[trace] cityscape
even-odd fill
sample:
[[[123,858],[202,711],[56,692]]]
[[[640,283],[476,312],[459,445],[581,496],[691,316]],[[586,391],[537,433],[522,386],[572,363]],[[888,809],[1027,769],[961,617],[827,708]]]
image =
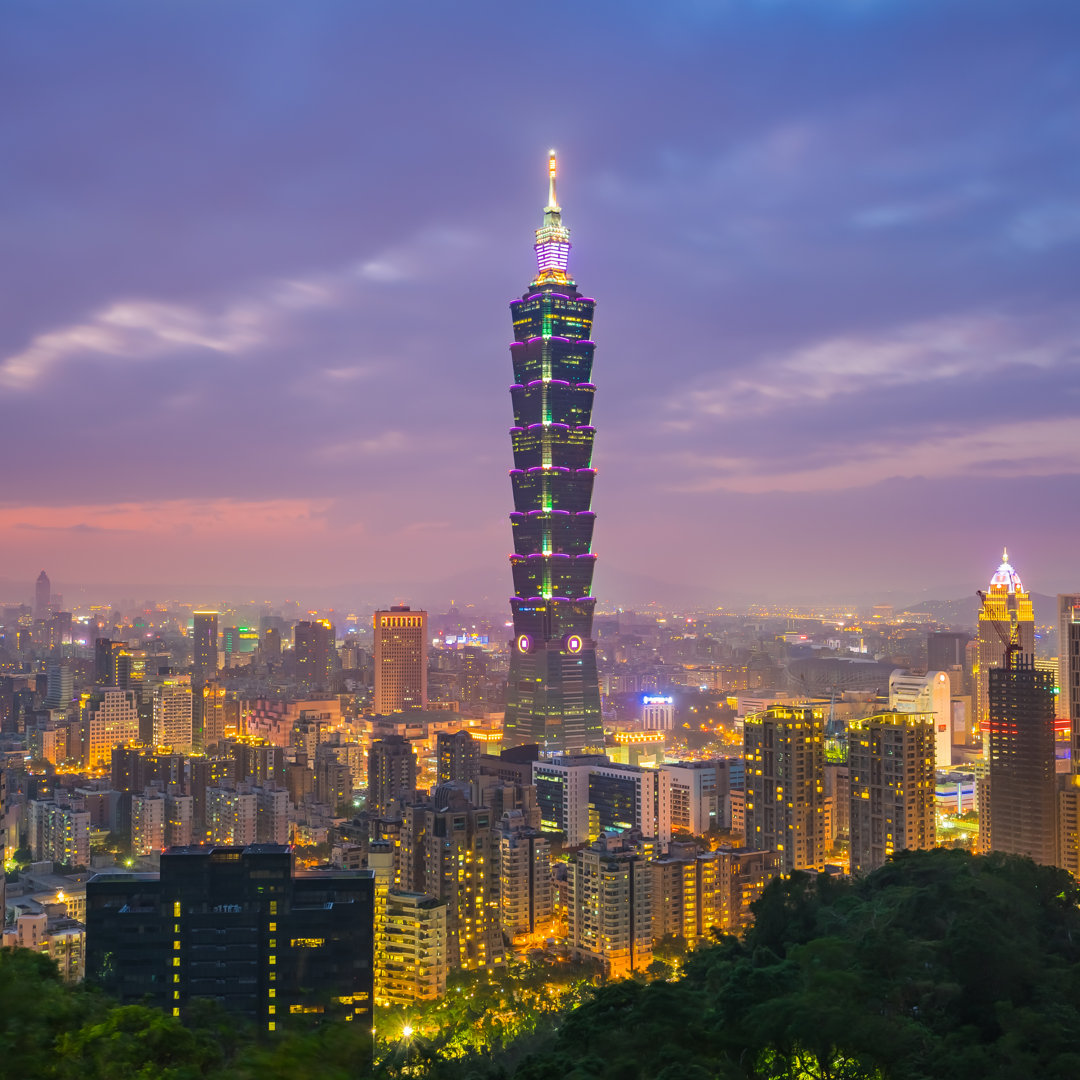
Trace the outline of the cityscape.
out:
[[[255,290],[210,314],[191,282],[231,257],[206,234],[189,245],[136,198],[109,212],[169,242],[162,273],[139,262],[145,235],[120,240],[102,275],[146,280],[90,302],[92,274],[57,273],[55,291],[13,283],[0,389],[11,416],[0,586],[0,1009],[5,1068],[26,1077],[424,1077],[453,1080],[1009,1077],[1075,1075],[1080,1049],[1080,592],[1075,327],[1065,296],[1080,233],[1075,191],[1080,67],[1055,32],[1079,24],[1067,6],[1048,2],[1025,20],[1004,4],[974,32],[974,5],[792,3],[656,11],[631,3],[597,71],[570,83],[597,103],[612,56],[650,44],[660,82],[713,86],[707,47],[780,57],[802,36],[827,59],[840,32],[884,65],[897,33],[919,57],[870,74],[843,49],[807,92],[821,111],[849,76],[884,98],[925,75],[969,121],[979,112],[940,53],[938,35],[969,34],[970,85],[989,86],[1004,59],[1037,82],[1021,108],[1043,122],[1040,153],[1073,156],[1014,217],[979,288],[913,277],[882,300],[856,282],[868,271],[837,236],[816,240],[855,309],[839,324],[828,288],[807,274],[792,210],[784,269],[764,207],[814,162],[817,120],[773,131],[767,146],[738,152],[709,179],[744,200],[723,234],[774,293],[743,291],[726,264],[683,297],[686,266],[706,266],[719,234],[689,231],[699,199],[679,124],[622,161],[622,129],[586,135],[564,99],[477,165],[442,153],[452,126],[404,151],[371,112],[371,146],[386,141],[401,191],[373,179],[337,247],[375,238],[348,270],[284,273],[280,252],[306,264],[290,213]],[[209,63],[193,86],[254,64],[220,131],[248,137],[260,108],[303,116],[274,196],[308,205],[298,177],[309,167],[334,208],[355,161],[307,111],[408,53],[399,19],[328,3],[320,15],[267,6],[277,37],[256,47],[235,36],[255,24],[224,3],[215,30],[238,51],[229,58],[187,38],[215,21],[178,8],[152,14],[114,5],[115,41],[82,12],[64,30],[32,11],[15,18],[28,87],[86,38],[99,139],[113,138],[94,94],[169,85],[173,64]],[[996,130],[1002,162],[932,206],[910,191],[916,135],[866,145],[904,200],[856,210],[850,228],[881,243],[891,274],[909,257],[892,233],[933,227],[933,257],[979,277],[960,219],[1020,182],[1018,118]],[[480,39],[486,18],[466,4],[457,23],[428,4],[418,53]],[[225,176],[233,243],[259,246],[266,218],[249,230],[243,182]],[[436,178],[446,191],[455,226],[422,225],[414,203]],[[387,53],[356,74],[333,47],[383,34]],[[612,25],[600,7],[565,17],[594,45]],[[267,77],[266,57],[297,59],[310,47],[325,66]],[[44,225],[16,170],[12,194],[28,207],[20,244]],[[426,61],[409,56],[411,76],[444,116]],[[161,70],[127,69],[133,47],[154,41]],[[102,243],[73,211],[70,245]],[[41,201],[64,187],[39,158]],[[710,359],[708,340],[757,358]],[[391,218],[411,222],[414,240],[392,242]],[[201,118],[166,154],[205,138]],[[472,101],[469,75],[447,95]],[[650,189],[687,207],[651,206]]]

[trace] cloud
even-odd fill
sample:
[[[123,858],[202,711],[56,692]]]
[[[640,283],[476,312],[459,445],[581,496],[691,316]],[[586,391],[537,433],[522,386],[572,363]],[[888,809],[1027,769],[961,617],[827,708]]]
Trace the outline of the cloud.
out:
[[[36,335],[24,349],[0,361],[0,389],[30,390],[58,365],[91,355],[134,361],[157,359],[181,349],[202,349],[225,355],[241,355],[269,343],[286,322],[313,309],[339,307],[357,299],[358,289],[407,281],[450,270],[480,243],[478,235],[455,229],[424,228],[404,243],[395,245],[367,261],[304,277],[275,280],[252,288],[246,296],[215,311],[209,304],[202,307],[144,298],[119,299],[96,311],[89,319]],[[365,373],[361,366],[328,368],[326,375],[349,380]]]
[[[89,320],[37,335],[24,350],[0,362],[0,386],[12,390],[28,390],[59,364],[90,354],[134,361],[154,359],[188,347],[229,355],[244,353],[264,342],[279,310],[295,311],[327,302],[320,288],[312,283],[274,283],[264,296],[231,305],[217,315],[190,306],[143,299],[117,301],[95,313]]]
[[[219,499],[178,499],[154,501],[53,506],[0,506],[0,533],[9,529],[48,532],[109,533],[133,533],[155,535],[185,533],[211,536],[223,529],[256,534],[263,530],[310,529],[312,524],[322,519],[331,506],[331,500],[285,499],[253,500]]]
[[[839,334],[783,354],[764,357],[750,372],[725,373],[670,396],[667,405],[673,428],[687,430],[700,421],[736,416],[763,415],[797,406],[802,409],[832,400],[918,384],[927,386],[962,377],[979,379],[1009,367],[1047,369],[1075,361],[1079,352],[1080,328],[1071,325],[1055,333],[1043,328],[1044,319],[1026,319],[983,312],[915,322],[878,333]]]
[[[912,442],[902,435],[848,445],[842,460],[822,465],[810,464],[804,467],[768,467],[760,459],[747,457],[687,455],[683,464],[698,472],[698,479],[679,486],[682,491],[728,491],[754,494],[768,492],[814,492],[866,487],[887,479],[960,477],[990,473],[1005,477],[1080,474],[1080,442],[1077,438],[1075,417],[997,424],[962,433],[940,433]],[[948,515],[942,507],[936,512]]]
[[[1009,237],[1020,247],[1034,251],[1040,251],[1080,241],[1080,203],[1052,202],[1025,209],[1012,220],[1008,229]]]
[[[409,440],[405,433],[399,430],[389,430],[365,438],[351,439],[333,443],[317,448],[312,452],[312,456],[318,459],[332,461],[356,457],[379,456],[400,452],[409,446]]]

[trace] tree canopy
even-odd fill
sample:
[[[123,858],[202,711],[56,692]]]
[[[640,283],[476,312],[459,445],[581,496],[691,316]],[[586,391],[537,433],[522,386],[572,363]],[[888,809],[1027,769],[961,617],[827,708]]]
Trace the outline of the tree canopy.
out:
[[[425,1011],[438,1030],[381,1044],[373,1069],[364,1033],[340,1022],[259,1042],[209,1009],[192,1011],[188,1024],[141,1006],[117,1006],[89,989],[66,987],[45,957],[12,949],[0,955],[0,1053],[6,1074],[50,1078],[137,1077],[194,1080],[230,1077],[278,1080],[427,1077],[433,1080],[947,1080],[1069,1080],[1080,1075],[1080,888],[1066,873],[1019,858],[941,850],[904,854],[860,881],[803,873],[772,883],[755,906],[756,922],[742,939],[724,938],[678,958],[681,977],[647,983],[631,979],[589,991],[577,972],[556,984],[550,971],[508,972],[482,982],[455,979],[454,1001]],[[515,1011],[532,1011],[541,1000],[552,1003],[542,1023],[510,1024]],[[472,1038],[460,1037],[465,1025],[476,1028]]]

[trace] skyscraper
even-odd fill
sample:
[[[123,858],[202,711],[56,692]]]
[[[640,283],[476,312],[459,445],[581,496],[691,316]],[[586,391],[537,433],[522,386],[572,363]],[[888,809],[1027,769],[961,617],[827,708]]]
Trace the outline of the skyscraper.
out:
[[[427,704],[427,611],[413,611],[409,606],[400,605],[374,612],[374,713],[384,715],[401,712],[408,708],[425,708]]]
[[[367,809],[371,818],[384,819],[393,818],[400,821],[403,807],[414,799],[416,792],[417,768],[416,756],[411,742],[401,735],[392,735],[371,743],[369,755]]]
[[[602,743],[599,689],[592,623],[595,600],[591,593],[594,556],[591,551],[594,516],[591,500],[595,472],[591,460],[595,429],[591,426],[593,342],[590,338],[595,301],[582,295],[566,272],[571,243],[556,197],[556,159],[553,151],[549,159],[549,196],[541,228],[536,230],[537,275],[524,295],[510,304],[515,338],[512,344],[514,426],[510,431],[515,462],[510,474],[515,504],[511,519],[515,552],[510,556],[514,586],[511,602],[514,630],[504,729],[504,745],[539,744],[546,752],[573,753]]]
[[[35,594],[34,617],[38,619],[47,618],[50,612],[51,596],[51,583],[45,571],[41,570],[35,584]]]
[[[849,722],[848,759],[850,774],[850,862],[852,874],[867,873],[884,864],[889,856],[904,850],[925,850],[934,847],[936,836],[935,799],[935,716],[932,712],[895,711]]]
[[[1015,634],[1022,655],[1031,655],[1034,651],[1034,615],[1030,595],[1024,591],[1019,575],[1009,563],[1006,549],[1003,553],[1003,561],[991,579],[987,592],[982,595],[982,604],[978,619],[978,645],[974,663],[975,703],[975,718],[981,729],[989,719],[989,673],[991,669],[1004,667],[1007,647],[1011,635]]]
[[[216,675],[218,670],[218,633],[217,612],[209,611],[196,611],[193,615],[193,682],[200,687]]]
[[[328,691],[331,687],[334,654],[335,632],[333,625],[325,620],[300,621],[293,628],[294,656],[298,680],[306,691]]]
[[[1006,665],[989,673],[988,763],[989,767],[989,847],[996,851],[1029,856],[1043,865],[1054,865],[1058,858],[1058,788],[1055,770],[1055,710],[1053,673],[1036,668],[1031,656],[1011,655]]]
[[[744,723],[745,756],[745,829],[747,846],[753,850],[779,851],[781,872],[786,874],[799,869],[823,869],[825,856],[824,805],[824,717],[821,709],[804,706],[777,706],[769,706],[765,713],[747,716]]]
[[[1058,678],[1059,692],[1057,706],[1058,719],[1068,720],[1071,727],[1072,753],[1072,773],[1080,772],[1080,679],[1080,594],[1060,594],[1058,598],[1059,617],[1058,632]]]

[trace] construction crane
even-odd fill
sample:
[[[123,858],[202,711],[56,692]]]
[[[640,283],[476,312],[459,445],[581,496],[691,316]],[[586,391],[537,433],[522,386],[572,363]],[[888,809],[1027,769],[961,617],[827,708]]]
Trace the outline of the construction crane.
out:
[[[998,619],[990,619],[992,624],[1002,643],[1005,647],[1005,659],[1004,666],[1005,670],[1011,670],[1013,666],[1013,659],[1021,653],[1021,647],[1019,639],[1019,623],[1013,623],[1008,631],[1003,628],[1002,621]],[[985,608],[987,598],[985,593],[981,590],[977,590],[976,593]]]

